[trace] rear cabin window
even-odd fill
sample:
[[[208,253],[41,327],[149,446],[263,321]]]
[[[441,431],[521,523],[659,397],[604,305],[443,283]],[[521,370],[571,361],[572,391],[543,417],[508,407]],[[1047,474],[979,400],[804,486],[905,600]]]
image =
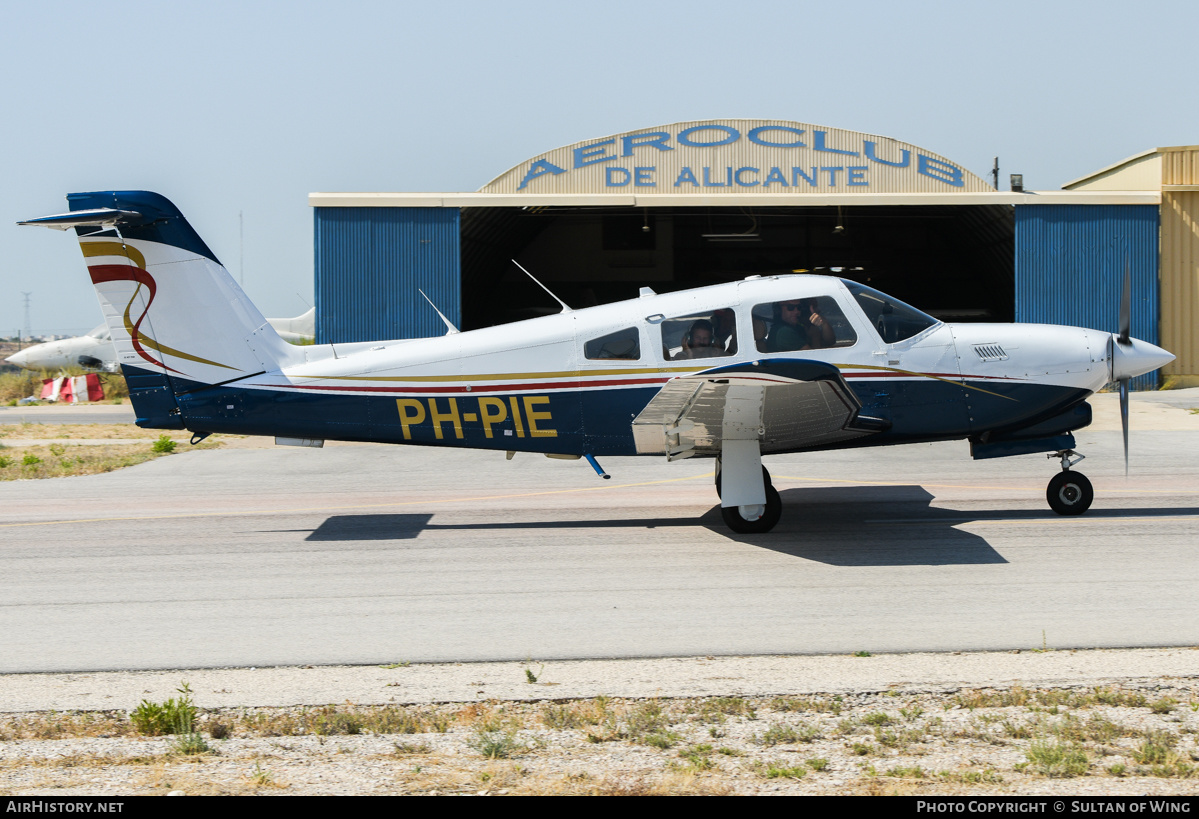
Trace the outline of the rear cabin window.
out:
[[[639,333],[637,327],[629,327],[586,342],[584,346],[584,355],[587,360],[639,360],[641,356],[639,340]]]
[[[759,352],[774,353],[852,346],[857,340],[857,335],[834,298],[826,296],[789,299],[756,305],[752,311],[755,342]]]
[[[663,320],[660,325],[664,359],[669,361],[702,359],[731,356],[737,352],[736,320],[735,311],[729,307],[713,311],[696,313]]]

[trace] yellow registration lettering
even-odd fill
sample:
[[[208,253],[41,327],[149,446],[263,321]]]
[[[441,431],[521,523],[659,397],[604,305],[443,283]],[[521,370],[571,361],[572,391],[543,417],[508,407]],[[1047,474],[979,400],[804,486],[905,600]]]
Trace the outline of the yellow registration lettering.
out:
[[[448,400],[450,408],[449,413],[442,413],[438,411],[435,397],[428,399],[430,419],[434,427],[435,437],[439,440],[443,439],[441,424],[447,422],[452,422],[456,438],[460,439],[464,437],[461,418],[457,407],[456,398],[450,397]]]
[[[524,403],[525,415],[528,421],[530,437],[557,437],[557,431],[552,429],[539,429],[537,424],[538,420],[552,420],[552,412],[537,412],[533,410],[533,404],[547,404],[551,401],[548,396],[524,396]]]
[[[519,409],[518,398],[512,395],[509,400],[511,406],[514,423],[517,436],[522,438],[525,436],[524,429]]]
[[[493,438],[492,424],[503,422],[507,417],[507,410],[502,399],[493,397],[482,397],[477,400],[486,438]]]
[[[397,403],[404,439],[411,440],[410,426],[414,424],[420,424],[424,422],[426,416],[423,404],[417,399],[397,399]]]

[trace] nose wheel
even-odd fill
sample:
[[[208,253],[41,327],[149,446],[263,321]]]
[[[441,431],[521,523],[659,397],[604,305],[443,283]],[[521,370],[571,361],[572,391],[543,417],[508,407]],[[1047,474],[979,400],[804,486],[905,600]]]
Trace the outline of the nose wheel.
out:
[[[1046,497],[1049,505],[1056,513],[1067,516],[1080,515],[1087,511],[1091,505],[1094,497],[1094,492],[1091,482],[1082,474],[1072,470],[1071,466],[1081,461],[1085,457],[1071,450],[1066,450],[1047,456],[1051,458],[1060,457],[1063,470],[1053,477],[1047,486]]]

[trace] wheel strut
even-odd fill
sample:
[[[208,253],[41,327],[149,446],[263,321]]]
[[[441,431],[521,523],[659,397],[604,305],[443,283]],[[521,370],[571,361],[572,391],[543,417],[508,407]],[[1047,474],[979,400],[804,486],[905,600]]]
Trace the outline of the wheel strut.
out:
[[[1067,449],[1048,454],[1047,458],[1051,459],[1060,458],[1061,466],[1062,471],[1067,471],[1073,466],[1085,459],[1085,456],[1071,449]]]
[[[1063,450],[1047,455],[1049,459],[1060,458],[1061,471],[1051,479],[1047,487],[1046,496],[1049,505],[1057,514],[1070,516],[1083,514],[1091,505],[1094,495],[1093,487],[1085,475],[1070,469],[1086,457],[1072,450]]]

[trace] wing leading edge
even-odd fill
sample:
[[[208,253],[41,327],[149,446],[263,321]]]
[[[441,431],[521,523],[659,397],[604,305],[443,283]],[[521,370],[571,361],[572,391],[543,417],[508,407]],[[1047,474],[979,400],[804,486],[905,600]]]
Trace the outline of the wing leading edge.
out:
[[[670,461],[697,455],[720,455],[726,440],[757,439],[762,454],[813,448],[836,443],[884,431],[890,422],[860,416],[861,404],[833,364],[795,358],[724,366],[669,380],[632,423],[638,454],[665,453]]]

